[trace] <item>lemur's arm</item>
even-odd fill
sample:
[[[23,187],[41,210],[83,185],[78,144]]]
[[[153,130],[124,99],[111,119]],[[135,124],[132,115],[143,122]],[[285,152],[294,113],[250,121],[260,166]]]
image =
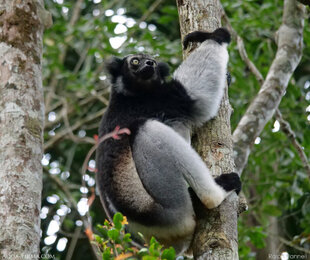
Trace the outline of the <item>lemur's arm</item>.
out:
[[[173,78],[182,83],[188,94],[195,102],[195,109],[192,120],[196,124],[200,124],[214,117],[217,113],[224,92],[226,77],[228,58],[227,45],[230,41],[230,35],[227,30],[223,28],[219,28],[212,33],[196,31],[187,35],[184,40],[184,47],[186,48],[190,42],[203,42],[200,46],[190,54],[188,58],[184,61],[174,73]]]

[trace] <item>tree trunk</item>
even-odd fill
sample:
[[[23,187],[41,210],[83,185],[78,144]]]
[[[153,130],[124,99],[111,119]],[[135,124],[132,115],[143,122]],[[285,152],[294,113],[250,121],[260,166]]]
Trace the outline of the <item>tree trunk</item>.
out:
[[[231,260],[238,259],[237,228],[237,220],[238,198],[234,192],[218,208],[212,210],[202,209],[204,211],[198,219],[196,231],[193,244],[193,252],[195,259],[227,259]],[[199,129],[195,129],[192,141],[195,148],[215,176],[233,171],[234,165],[232,154],[232,141],[230,123],[231,107],[228,99],[227,88],[219,111],[218,116]],[[182,38],[188,33],[196,30],[212,31],[221,26],[221,3],[217,0],[198,0],[194,1],[188,0],[177,0]],[[184,53],[184,59],[189,54]]]
[[[43,24],[48,25],[51,19],[43,7],[43,0],[0,0],[0,125],[0,259],[37,259],[39,254],[40,230],[40,214],[42,182],[42,171],[41,160],[43,151],[42,147],[44,114],[43,94],[41,70]]]

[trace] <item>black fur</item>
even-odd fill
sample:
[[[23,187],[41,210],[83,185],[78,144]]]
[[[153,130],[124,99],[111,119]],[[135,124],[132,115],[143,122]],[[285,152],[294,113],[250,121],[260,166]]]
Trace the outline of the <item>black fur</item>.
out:
[[[150,208],[147,212],[139,212],[123,199],[124,195],[116,180],[123,172],[114,170],[126,159],[131,156],[132,146],[134,140],[141,126],[149,119],[154,119],[167,124],[174,121],[190,123],[196,112],[195,106],[195,101],[189,96],[186,90],[181,83],[173,79],[167,82],[166,78],[169,74],[169,66],[165,63],[158,63],[148,55],[144,54],[138,54],[136,55],[130,55],[122,59],[118,58],[111,59],[107,62],[106,67],[111,76],[112,88],[109,105],[101,121],[99,131],[99,137],[111,132],[117,127],[123,128],[127,128],[131,131],[131,135],[122,135],[120,140],[108,139],[101,143],[98,148],[96,161],[98,166],[97,183],[101,197],[111,216],[116,212],[109,206],[114,205],[116,209],[121,209],[123,214],[127,216],[129,220],[134,220],[138,222],[149,226],[156,225],[161,226],[163,220],[156,215],[154,209],[158,206],[155,200],[154,208]],[[202,41],[210,38],[214,39],[218,42],[227,42],[229,37],[225,34],[226,30],[219,29],[211,34],[198,32],[195,37],[189,36],[186,38],[188,42],[193,41]],[[217,182],[226,190],[236,189],[238,193],[241,188],[240,179],[219,176]],[[134,59],[138,59],[139,63],[135,64]],[[109,195],[110,202],[105,195]],[[131,187],[133,192],[135,187]]]
[[[203,219],[207,217],[206,214],[208,209],[206,209],[206,208],[197,195],[194,190],[190,187],[189,186],[188,191],[190,195],[193,206],[194,211],[197,219]]]
[[[131,136],[122,135],[120,140],[109,139],[100,144],[97,153],[98,170],[97,179],[97,183],[103,201],[107,207],[110,203],[105,200],[105,193],[110,195],[112,202],[116,208],[122,209],[122,213],[129,218],[146,225],[159,225],[158,220],[161,220],[155,214],[136,212],[129,205],[125,204],[117,190],[113,174],[115,168],[122,159],[123,154],[126,149],[131,146],[140,127],[148,119],[155,119],[162,122],[174,120],[183,121],[181,120],[189,121],[194,111],[194,102],[188,95],[185,89],[178,81],[174,80],[166,82],[165,77],[168,76],[169,68],[167,64],[163,63],[158,63],[155,73],[159,76],[149,82],[143,81],[140,83],[139,79],[133,77],[128,70],[128,60],[127,56],[124,60],[116,58],[109,61],[107,68],[112,77],[112,82],[116,82],[118,77],[122,77],[123,91],[119,91],[114,83],[113,85],[108,109],[104,115],[100,124],[99,133],[100,137],[114,130],[116,126],[123,128],[129,128],[131,132]],[[149,58],[146,54],[142,56]],[[111,215],[116,212],[110,212]]]
[[[157,64],[159,65],[158,66],[159,72],[162,78],[164,78],[168,76],[169,74],[170,69],[169,68],[168,64],[164,63],[165,62],[161,62]]]
[[[230,33],[224,28],[219,28],[212,32],[212,33],[201,31],[196,31],[188,34],[184,39],[183,44],[185,50],[188,46],[190,42],[200,42],[200,43],[208,39],[211,39],[219,43],[219,44],[224,43],[230,43],[231,39]]]
[[[216,183],[221,186],[224,190],[229,191],[235,190],[238,195],[241,190],[242,185],[241,183],[239,175],[236,173],[231,173],[227,174],[223,174],[215,178]]]
[[[121,69],[122,65],[123,67],[124,59],[116,58],[118,57],[113,57],[105,63],[106,70],[108,71],[111,76],[111,82],[114,83],[115,83],[117,78],[120,74]]]

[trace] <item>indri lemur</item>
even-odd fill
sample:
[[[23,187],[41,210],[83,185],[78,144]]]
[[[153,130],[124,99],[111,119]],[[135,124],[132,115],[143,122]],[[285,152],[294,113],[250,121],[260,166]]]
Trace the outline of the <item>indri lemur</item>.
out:
[[[172,80],[165,80],[169,73],[168,64],[158,62],[148,55],[144,54],[130,55],[122,59],[114,58],[107,64],[107,69],[111,76],[112,88],[109,105],[102,119],[98,135],[102,136],[114,130],[116,126],[127,128],[131,131],[131,135],[122,135],[121,140],[108,139],[100,144],[97,154],[97,183],[101,198],[108,215],[112,216],[117,210],[127,216],[129,223],[129,231],[133,233],[140,232],[148,239],[153,235],[166,246],[174,246],[179,254],[184,252],[190,244],[196,223],[194,211],[189,189],[193,190],[204,206],[210,209],[216,207],[233,191],[240,192],[241,184],[238,175],[234,173],[224,174],[214,179],[203,161],[193,149],[188,141],[188,130],[191,126],[200,125],[216,116],[224,92],[226,77],[226,70],[228,59],[227,45],[230,41],[230,35],[226,29],[220,28],[211,33],[198,31],[188,34],[184,41],[184,48],[188,46],[189,42],[203,42],[180,66],[173,74]]]

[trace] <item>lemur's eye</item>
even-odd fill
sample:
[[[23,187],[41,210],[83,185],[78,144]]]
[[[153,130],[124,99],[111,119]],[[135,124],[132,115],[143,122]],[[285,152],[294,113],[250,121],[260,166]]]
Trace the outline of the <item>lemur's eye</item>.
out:
[[[131,62],[133,65],[137,65],[141,62],[136,58],[135,58],[131,60]]]

